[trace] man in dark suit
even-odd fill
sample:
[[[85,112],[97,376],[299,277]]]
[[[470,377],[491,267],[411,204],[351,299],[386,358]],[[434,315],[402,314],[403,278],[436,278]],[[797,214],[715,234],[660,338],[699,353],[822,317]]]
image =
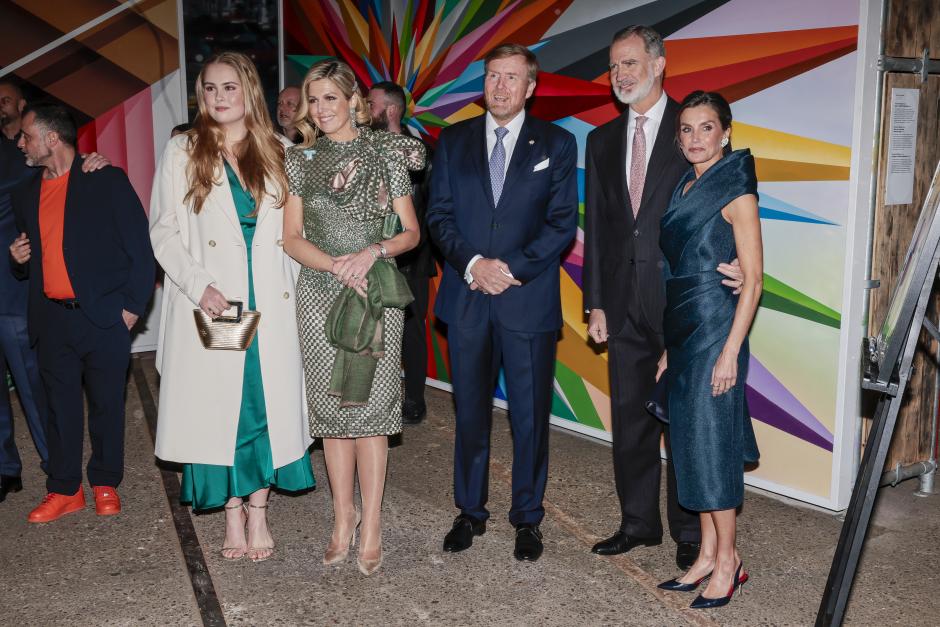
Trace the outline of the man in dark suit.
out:
[[[573,136],[559,127],[525,114],[524,104],[534,91],[538,68],[536,57],[523,46],[505,43],[485,56],[484,97],[488,113],[442,130],[434,159],[428,215],[429,232],[447,261],[434,311],[447,326],[456,412],[454,489],[456,506],[461,510],[444,542],[444,551],[455,552],[470,547],[473,536],[485,533],[492,398],[500,363],[504,369],[513,438],[512,499],[509,520],[517,528],[514,555],[518,560],[537,561],[543,548],[539,526],[544,514],[542,502],[547,476],[548,433],[557,338],[562,322],[559,279],[560,256],[575,236],[577,217],[576,144]]]
[[[22,489],[21,473],[22,462],[15,442],[13,416],[10,394],[6,384],[6,373],[11,373],[29,430],[43,469],[47,467],[47,450],[44,424],[46,415],[39,372],[35,352],[29,345],[27,329],[27,283],[15,279],[6,260],[0,263],[0,502],[4,501],[9,492],[16,492]],[[22,112],[26,102],[18,84],[0,80],[0,242],[7,246],[17,235],[12,203],[12,191],[31,176],[31,169],[26,165],[22,154],[16,146],[21,130]]]
[[[662,257],[659,245],[660,221],[679,179],[689,166],[675,142],[678,104],[664,93],[662,84],[665,67],[665,49],[660,35],[646,26],[631,26],[615,34],[610,49],[610,77],[615,96],[628,107],[624,113],[588,134],[585,164],[585,247],[583,285],[584,308],[589,312],[588,333],[595,343],[608,343],[614,472],[622,519],[617,533],[592,547],[593,552],[603,555],[621,554],[635,547],[660,545],[663,531],[659,507],[661,467],[659,442],[664,427],[644,408],[654,386],[657,364],[664,351],[662,317],[665,304]],[[685,569],[697,558],[700,536],[698,516],[678,507],[673,464],[667,460],[667,509],[670,532],[677,545],[677,563]]]
[[[37,346],[39,366],[49,409],[47,428],[49,459],[46,498],[29,514],[29,522],[49,522],[85,507],[81,466],[84,433],[83,382],[89,405],[88,426],[93,451],[87,469],[99,516],[118,514],[121,507],[116,488],[123,477],[124,392],[130,345],[129,331],[144,311],[153,289],[155,269],[145,213],[123,170],[111,167],[85,174],[75,149],[76,127],[67,110],[56,104],[37,104],[25,107],[22,135],[18,144],[26,156],[26,163],[38,172],[14,193],[13,204],[20,235],[9,248],[21,276],[29,276],[28,319],[30,342]]]
[[[409,171],[412,183],[412,201],[421,230],[421,238],[419,246],[395,258],[398,268],[406,278],[414,299],[406,308],[402,347],[402,361],[405,383],[405,394],[402,406],[402,419],[405,424],[419,424],[427,414],[424,394],[427,372],[427,329],[426,324],[430,278],[436,275],[436,269],[429,242],[426,221],[426,213],[432,151],[429,145],[425,144],[428,157],[427,165],[423,170]],[[368,93],[367,100],[372,118],[373,128],[399,134],[403,132],[402,123],[406,103],[404,90],[397,84],[385,81],[373,84]]]

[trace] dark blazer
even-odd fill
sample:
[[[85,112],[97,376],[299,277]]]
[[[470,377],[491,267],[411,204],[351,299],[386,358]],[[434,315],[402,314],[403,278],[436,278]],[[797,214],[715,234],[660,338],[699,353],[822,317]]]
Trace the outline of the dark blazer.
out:
[[[122,309],[142,316],[153,292],[155,281],[155,263],[149,237],[147,217],[140,201],[123,170],[111,166],[88,174],[81,171],[81,159],[77,155],[70,169],[64,218],[63,251],[70,280],[82,313],[97,327],[106,328],[122,323]],[[31,343],[35,343],[44,331],[47,305],[43,289],[42,247],[38,213],[43,169],[37,168],[36,174],[13,194],[13,202],[18,229],[30,238],[31,260],[18,268],[19,276],[30,277],[29,290],[28,323]]]
[[[662,317],[665,304],[663,268],[664,264],[659,244],[660,222],[681,176],[690,167],[677,145],[675,125],[679,104],[668,98],[649,161],[638,216],[634,219],[627,183],[626,169],[628,110],[613,120],[595,129],[588,135],[585,162],[585,235],[583,281],[583,300],[585,309],[603,309],[606,316],[608,331],[613,335],[623,328],[627,313],[627,296],[624,289],[638,289],[643,314],[649,326],[657,332],[662,334]]]
[[[12,203],[12,191],[31,177],[34,171],[25,164],[25,157],[12,140],[9,140],[0,132],[0,244],[5,251],[19,234],[16,227]],[[27,298],[28,286],[26,282],[17,279],[12,271],[13,260],[8,254],[7,259],[0,261],[0,315],[25,317],[27,310]],[[0,380],[0,385],[5,383]]]
[[[446,323],[471,326],[492,315],[495,321],[510,331],[542,332],[556,330],[562,326],[559,273],[560,257],[576,233],[578,208],[576,143],[573,135],[564,129],[526,114],[506,175],[502,194],[498,206],[493,201],[485,139],[485,115],[455,124],[441,131],[434,159],[427,219],[430,232],[446,262],[435,306],[435,315]],[[463,277],[468,263],[476,254],[504,261],[521,284],[493,297],[470,289]],[[535,166],[546,160],[549,165],[535,172]]]

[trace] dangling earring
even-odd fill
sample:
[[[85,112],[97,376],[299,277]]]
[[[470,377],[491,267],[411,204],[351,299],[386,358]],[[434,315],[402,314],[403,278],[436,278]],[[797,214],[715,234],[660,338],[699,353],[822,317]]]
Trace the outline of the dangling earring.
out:
[[[350,107],[349,112],[349,119],[351,128],[355,131],[357,126],[356,117],[356,111],[355,107]]]
[[[727,146],[729,142],[729,138],[726,136],[724,137],[723,137],[720,143],[721,147],[723,148]]]

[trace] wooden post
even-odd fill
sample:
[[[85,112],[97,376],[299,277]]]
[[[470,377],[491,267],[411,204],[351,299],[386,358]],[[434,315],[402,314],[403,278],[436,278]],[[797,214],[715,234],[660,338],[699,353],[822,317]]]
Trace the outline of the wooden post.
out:
[[[878,149],[878,182],[875,212],[871,278],[881,280],[881,287],[872,291],[869,314],[869,335],[877,335],[879,329],[875,328],[882,321],[903,260],[940,155],[940,76],[932,75],[923,83],[919,75],[887,73],[884,80],[882,134]],[[934,404],[937,346],[925,332],[921,334],[922,351],[914,357],[914,369],[899,417],[892,446],[888,454],[886,468],[924,460],[929,458],[931,427],[937,408]],[[913,201],[910,205],[884,205],[886,160],[892,88],[916,88],[920,90]],[[885,26],[885,56],[919,58],[926,47],[929,58],[940,59],[940,4],[935,0],[888,0],[888,11]],[[932,303],[927,316],[935,321],[940,311],[940,290],[935,286]],[[861,443],[866,444],[870,420],[866,419]]]

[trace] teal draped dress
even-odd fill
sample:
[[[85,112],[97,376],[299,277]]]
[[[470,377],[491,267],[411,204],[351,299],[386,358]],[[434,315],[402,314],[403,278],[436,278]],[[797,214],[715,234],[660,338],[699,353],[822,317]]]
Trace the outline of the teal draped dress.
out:
[[[280,468],[274,469],[268,429],[262,374],[259,353],[259,344],[262,340],[259,330],[245,355],[241,401],[233,466],[202,464],[184,464],[181,485],[181,503],[191,503],[194,510],[204,510],[222,507],[231,497],[246,497],[257,490],[269,487],[290,491],[306,490],[315,487],[315,480],[307,452],[300,458]],[[249,295],[248,309],[256,309],[252,270],[252,243],[257,220],[254,215],[255,203],[249,192],[243,189],[234,171],[226,161],[225,169],[234,200],[247,250]]]
[[[685,191],[685,185],[694,180],[694,171],[691,167],[677,186],[661,223],[660,245],[667,263],[666,304],[663,327],[668,359],[667,380],[670,445],[676,476],[678,502],[686,509],[700,512],[735,508],[743,502],[744,464],[758,461],[759,453],[746,400],[745,387],[749,362],[749,347],[746,339],[739,350],[736,385],[727,392],[714,398],[711,393],[711,373],[730,333],[738,300],[731,289],[721,284],[723,277],[715,270],[719,264],[731,262],[737,255],[732,226],[721,216],[721,210],[737,197],[748,194],[758,195],[754,159],[747,149],[733,152],[719,160]]]

